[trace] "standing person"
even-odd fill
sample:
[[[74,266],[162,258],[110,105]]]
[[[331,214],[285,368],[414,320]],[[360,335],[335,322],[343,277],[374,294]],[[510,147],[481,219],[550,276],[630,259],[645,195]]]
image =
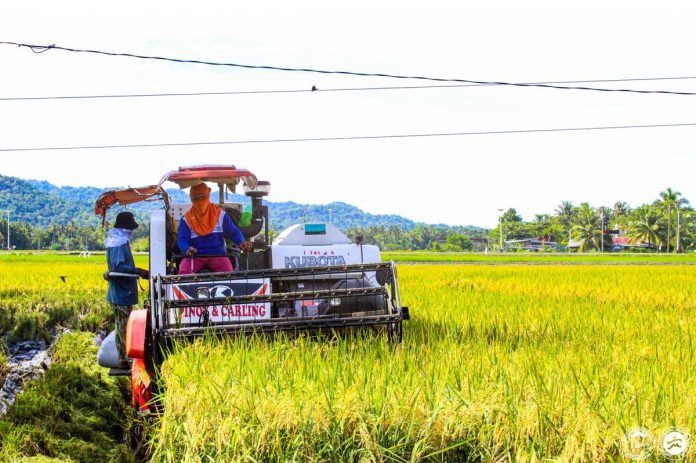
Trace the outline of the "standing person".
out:
[[[136,274],[143,278],[149,278],[149,273],[146,269],[136,268],[130,247],[130,239],[133,232],[139,226],[131,212],[122,212],[117,215],[114,226],[108,233],[105,240],[107,263],[109,272]],[[106,299],[111,305],[114,312],[115,322],[115,339],[119,357],[119,369],[130,369],[130,363],[125,351],[125,333],[129,315],[132,307],[138,303],[138,293],[137,278],[117,277],[110,277]]]
[[[204,182],[190,188],[190,196],[192,205],[188,212],[181,218],[178,229],[177,243],[180,250],[186,256],[182,260],[179,267],[179,274],[187,274],[198,273],[201,269],[206,268],[213,272],[230,272],[234,270],[230,261],[226,254],[225,237],[229,238],[243,250],[250,250],[252,245],[235,225],[230,216],[218,206],[210,203],[210,194],[211,190]]]

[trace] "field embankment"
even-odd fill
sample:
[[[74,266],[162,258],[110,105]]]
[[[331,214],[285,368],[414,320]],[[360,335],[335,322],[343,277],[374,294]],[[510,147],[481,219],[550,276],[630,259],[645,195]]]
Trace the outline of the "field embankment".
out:
[[[655,433],[673,424],[694,433],[696,429],[696,283],[696,266],[401,266],[399,272],[403,303],[411,308],[412,320],[406,324],[404,343],[395,348],[382,339],[366,339],[321,343],[304,339],[271,341],[263,339],[203,340],[180,348],[163,364],[164,414],[152,436],[155,462],[223,461],[305,462],[320,461],[434,461],[537,461],[551,457],[563,461],[621,461],[622,435],[631,427],[643,426]],[[692,447],[690,458],[696,458],[696,448]]]

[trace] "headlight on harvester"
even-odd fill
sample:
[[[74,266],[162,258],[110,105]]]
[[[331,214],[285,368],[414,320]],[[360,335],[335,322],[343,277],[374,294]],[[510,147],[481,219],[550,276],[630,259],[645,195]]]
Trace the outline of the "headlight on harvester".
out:
[[[198,288],[196,291],[196,297],[199,299],[206,299],[210,297],[210,292],[209,288]]]
[[[267,196],[270,192],[270,182],[266,181],[258,181],[254,188],[250,188],[245,182],[244,187],[244,193],[248,196]]]
[[[331,299],[330,300],[330,306],[335,307],[340,306],[341,304],[341,298],[333,298]]]

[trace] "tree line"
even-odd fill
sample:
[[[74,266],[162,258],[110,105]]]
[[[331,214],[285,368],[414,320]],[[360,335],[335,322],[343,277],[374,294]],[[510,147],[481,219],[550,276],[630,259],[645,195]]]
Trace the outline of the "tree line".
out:
[[[81,250],[104,250],[103,246],[106,230],[100,226],[87,226],[72,222],[65,224],[53,224],[46,226],[33,226],[26,222],[10,221],[10,245],[12,249],[21,250],[33,249],[62,251]],[[0,248],[7,249],[7,218],[0,219]],[[147,237],[147,227],[141,227],[134,233],[134,241],[142,247],[142,239]]]
[[[513,207],[501,214],[499,225],[489,232],[489,240],[495,248],[500,247],[501,226],[503,240],[536,239],[561,245],[575,244],[579,252],[610,250],[614,244],[612,236],[622,236],[628,239],[628,243],[644,249],[662,252],[684,252],[696,249],[696,212],[691,206],[689,201],[678,191],[668,187],[652,202],[632,208],[625,202],[620,201],[611,206],[592,207],[587,202],[576,205],[569,201],[561,202],[551,214],[536,214],[534,219],[526,223]]]
[[[422,250],[431,249],[447,251],[456,251],[471,250],[473,246],[472,237],[485,237],[488,230],[469,227],[450,227],[418,224],[411,230],[394,225],[388,226],[382,225],[350,228],[344,231],[353,241],[361,234],[366,244],[376,244],[383,250]],[[73,222],[66,224],[53,224],[46,227],[31,225],[25,222],[10,222],[10,243],[12,248],[17,250],[40,249],[61,251],[80,250],[104,250],[103,246],[106,230],[100,226],[86,226]],[[141,222],[141,226],[134,233],[132,244],[133,250],[148,251],[148,224]],[[0,248],[7,249],[7,218],[0,220]],[[277,233],[270,233],[272,238]]]
[[[668,187],[652,202],[633,208],[621,200],[612,206],[594,207],[585,202],[576,205],[569,201],[562,201],[551,214],[535,214],[533,221],[524,221],[513,207],[501,214],[499,225],[490,231],[484,228],[418,224],[411,228],[394,225],[371,225],[347,228],[344,233],[353,240],[361,235],[365,243],[378,245],[382,250],[414,250],[463,251],[476,249],[476,242],[483,243],[480,247],[493,250],[500,247],[501,231],[503,241],[530,239],[537,239],[549,244],[554,243],[563,247],[574,244],[579,252],[609,250],[613,247],[612,235],[626,237],[630,243],[648,250],[664,252],[683,252],[696,250],[696,211],[680,192]],[[106,230],[100,226],[83,225],[75,221],[64,224],[51,224],[47,226],[35,226],[26,222],[10,221],[11,246],[15,249],[85,250],[102,250]],[[147,250],[148,225],[146,221],[141,221],[141,226],[133,236],[134,250]],[[0,247],[7,249],[7,217],[0,217]]]
[[[487,229],[472,227],[450,226],[418,224],[411,229],[406,229],[396,226],[377,226],[355,227],[345,230],[346,235],[354,241],[358,236],[362,236],[365,243],[377,245],[382,251],[402,250],[465,251],[474,249],[474,242],[472,238],[479,238],[486,239]]]

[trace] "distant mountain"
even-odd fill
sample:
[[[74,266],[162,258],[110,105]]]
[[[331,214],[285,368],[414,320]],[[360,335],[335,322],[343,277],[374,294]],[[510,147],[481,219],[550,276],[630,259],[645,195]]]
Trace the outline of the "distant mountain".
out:
[[[66,186],[60,187],[43,180],[27,180],[0,175],[0,210],[10,209],[13,221],[20,221],[43,226],[53,223],[63,224],[74,221],[81,225],[98,225],[100,220],[94,213],[94,202],[101,193],[112,188],[78,187]],[[413,229],[418,223],[398,215],[385,215],[371,214],[351,205],[341,202],[335,202],[322,205],[267,201],[272,229],[281,230],[293,224],[305,221],[312,222],[327,222],[330,216],[333,224],[342,229],[371,225],[394,226],[407,230]],[[145,202],[127,207],[144,221],[148,211],[158,207],[158,202],[150,203]],[[174,203],[189,203],[187,191],[173,189],[168,191]],[[228,201],[248,204],[248,199],[245,195],[229,194]],[[119,211],[110,211],[109,219]],[[469,227],[473,230],[482,230],[477,227]],[[217,191],[211,196],[216,197]]]
[[[84,203],[93,203],[102,192],[112,188],[100,189],[93,187],[77,187],[67,186],[59,187],[43,180],[34,180],[28,179],[24,181],[40,191],[54,195],[69,201]]]
[[[98,224],[100,220],[93,214],[93,206],[84,198],[84,193],[73,198],[47,192],[48,187],[57,188],[45,182],[36,182],[41,184],[41,189],[28,181],[13,177],[0,176],[0,210],[10,210],[11,216],[11,221],[20,221],[35,225],[47,225],[53,223],[63,224],[73,221],[82,224]]]

